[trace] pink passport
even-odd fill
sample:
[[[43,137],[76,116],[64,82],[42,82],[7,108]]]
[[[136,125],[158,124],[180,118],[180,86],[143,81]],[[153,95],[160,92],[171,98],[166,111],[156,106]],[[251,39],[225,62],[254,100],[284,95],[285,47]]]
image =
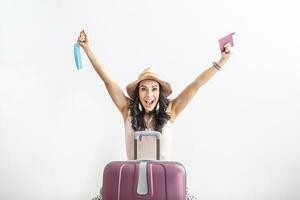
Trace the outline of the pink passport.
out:
[[[233,45],[234,47],[233,39],[233,35],[236,33],[232,32],[234,33],[231,33],[220,39],[219,40],[219,46],[222,53],[226,50],[225,49],[224,46],[228,43],[230,43],[232,47]]]

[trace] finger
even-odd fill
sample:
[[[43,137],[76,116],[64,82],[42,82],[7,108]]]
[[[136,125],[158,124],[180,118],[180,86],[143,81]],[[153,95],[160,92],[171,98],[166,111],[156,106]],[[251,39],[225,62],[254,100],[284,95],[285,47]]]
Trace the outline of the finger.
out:
[[[80,36],[80,41],[83,42],[85,41],[85,38],[81,37]]]
[[[84,30],[83,30],[80,32],[81,34],[86,36],[86,34]]]
[[[81,40],[84,41],[86,41],[86,36],[81,36]]]
[[[81,38],[84,38],[85,37],[84,33],[81,32],[80,35]]]
[[[230,52],[231,50],[231,49],[227,47],[226,49],[225,47],[225,52]]]
[[[228,54],[232,54],[232,51],[228,50],[224,52],[224,53],[228,55]]]
[[[80,37],[79,36],[77,41],[82,43],[83,42],[85,41]]]
[[[226,53],[224,54],[228,54],[232,52],[228,50],[227,50],[223,51]]]
[[[227,46],[226,48],[225,46],[225,51],[228,52],[232,51],[231,50],[231,46]]]
[[[84,40],[86,37],[86,35],[82,33],[81,35],[80,33],[80,38],[82,38]]]
[[[231,44],[229,43],[227,43],[223,46],[226,48],[227,47],[231,47]]]

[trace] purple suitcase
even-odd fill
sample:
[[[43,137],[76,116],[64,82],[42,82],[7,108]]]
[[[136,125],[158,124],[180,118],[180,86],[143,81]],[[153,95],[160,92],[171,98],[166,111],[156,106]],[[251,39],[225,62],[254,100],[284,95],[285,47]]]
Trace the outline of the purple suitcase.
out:
[[[186,176],[185,169],[181,163],[168,161],[144,160],[137,161],[137,160],[132,161],[113,161],[106,165],[103,174],[103,185],[102,190],[103,200],[186,200]],[[137,140],[144,136],[156,136],[157,140],[156,147],[156,154],[157,160],[159,160],[160,150],[160,133],[155,131],[140,131],[135,133],[134,144],[134,158],[136,159],[137,155]]]

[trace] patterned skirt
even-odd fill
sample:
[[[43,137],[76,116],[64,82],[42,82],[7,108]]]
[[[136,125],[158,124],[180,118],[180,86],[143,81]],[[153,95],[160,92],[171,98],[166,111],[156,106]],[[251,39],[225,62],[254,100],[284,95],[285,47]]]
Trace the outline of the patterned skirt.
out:
[[[186,190],[186,200],[198,200],[199,198],[193,195],[189,192],[188,187]],[[101,187],[99,195],[95,196],[97,197],[92,198],[92,200],[103,200],[102,195],[102,189]]]

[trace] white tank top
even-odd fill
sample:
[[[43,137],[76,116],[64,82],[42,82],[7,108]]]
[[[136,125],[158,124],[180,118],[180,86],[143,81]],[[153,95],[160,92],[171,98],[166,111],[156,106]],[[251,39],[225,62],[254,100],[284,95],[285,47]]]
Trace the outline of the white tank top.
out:
[[[140,160],[155,160],[156,158],[156,139],[153,135],[148,137],[142,137],[141,141],[138,141],[137,150],[137,159]],[[171,160],[171,147],[172,141],[173,125],[169,119],[166,124],[164,126],[162,130],[162,134],[160,142],[160,160]],[[129,160],[133,160],[134,158],[134,131],[132,127],[131,126],[131,120],[130,111],[127,118],[128,119],[124,122],[125,128],[125,139],[126,147],[127,159]],[[169,111],[169,106],[167,110],[168,113]]]

